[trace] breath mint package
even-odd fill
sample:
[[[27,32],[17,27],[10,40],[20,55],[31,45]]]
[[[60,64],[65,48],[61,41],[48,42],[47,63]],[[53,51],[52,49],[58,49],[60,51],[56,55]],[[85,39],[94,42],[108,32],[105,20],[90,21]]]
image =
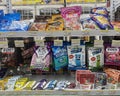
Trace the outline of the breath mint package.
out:
[[[68,65],[68,60],[67,47],[65,46],[53,46],[52,49],[53,53],[53,57],[54,65],[56,71],[59,70],[64,67]]]
[[[92,71],[97,71],[102,70],[104,63],[104,52],[102,47],[91,47],[89,48],[88,49],[88,63],[89,69],[94,70]]]
[[[85,60],[85,46],[68,46],[67,48],[68,52],[68,56],[69,60],[68,68],[69,70],[73,70],[86,69]]]

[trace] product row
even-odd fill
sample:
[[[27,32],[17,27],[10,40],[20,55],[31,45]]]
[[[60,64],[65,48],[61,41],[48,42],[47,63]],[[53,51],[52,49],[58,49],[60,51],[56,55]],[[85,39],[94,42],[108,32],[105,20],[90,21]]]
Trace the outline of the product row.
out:
[[[74,81],[66,80],[59,80],[59,78],[55,80],[56,79],[51,79],[51,80],[46,76],[48,78],[45,78],[37,80],[32,78],[33,79],[23,76],[15,76],[5,77],[4,79],[0,80],[0,88],[1,90],[14,91],[31,90],[66,90],[73,89],[71,90],[78,89],[82,90],[99,89],[119,89],[120,87],[119,85],[120,71],[114,69],[108,68],[103,71],[105,72],[92,72],[89,70],[77,70],[76,73]]]
[[[111,22],[109,17],[109,13],[106,8],[100,7],[95,8],[91,9],[90,13],[89,15],[85,17],[81,16],[82,14],[82,7],[80,6],[74,6],[72,7],[66,7],[60,8],[60,10],[59,14],[52,14],[52,16],[37,16],[36,15],[35,20],[21,20],[21,15],[20,13],[12,12],[14,13],[4,14],[4,13],[1,9],[0,14],[1,12],[0,19],[0,30],[1,32],[14,31],[44,31],[48,32],[68,30],[81,30],[79,31],[88,30],[94,30],[92,29],[99,30],[113,30],[120,29],[120,23],[118,22]]]

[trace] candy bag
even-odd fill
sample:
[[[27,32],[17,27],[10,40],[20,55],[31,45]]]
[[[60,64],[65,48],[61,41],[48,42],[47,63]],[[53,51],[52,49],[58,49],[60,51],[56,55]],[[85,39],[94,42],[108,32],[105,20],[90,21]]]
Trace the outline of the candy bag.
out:
[[[100,7],[95,8],[91,9],[91,14],[99,14],[108,16],[108,12],[106,8]]]
[[[53,46],[52,49],[53,53],[53,57],[55,70],[59,70],[64,67],[68,65],[68,61],[67,50],[66,46]]]
[[[105,63],[103,64],[108,65],[113,65],[120,66],[120,48],[118,47],[105,46],[105,55],[104,53],[105,57]]]
[[[68,46],[67,48],[68,52],[68,56],[69,60],[68,69],[70,70],[74,70],[85,69],[86,68],[85,61],[85,46]]]
[[[82,10],[81,6],[76,6],[72,7],[67,7],[61,8],[61,14],[63,18],[65,23],[65,27],[68,29],[73,30],[80,30],[81,28],[81,24],[79,22],[80,17]]]
[[[88,61],[89,69],[94,70],[94,71],[97,70],[97,71],[102,69],[104,64],[104,58],[103,60],[104,57],[103,48],[98,48],[100,47],[96,48],[98,47],[92,47],[88,48]]]
[[[109,29],[113,29],[113,27],[108,17],[103,15],[93,15],[91,18],[96,24],[100,29],[104,30]]]

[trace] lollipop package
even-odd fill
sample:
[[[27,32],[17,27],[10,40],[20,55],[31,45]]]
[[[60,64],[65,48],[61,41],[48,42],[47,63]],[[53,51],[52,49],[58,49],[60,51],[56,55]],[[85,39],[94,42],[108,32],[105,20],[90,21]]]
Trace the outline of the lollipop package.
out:
[[[85,46],[70,46],[66,47],[68,48],[68,56],[69,60],[68,69],[71,70],[85,69],[86,68],[85,63]]]
[[[67,7],[61,8],[61,14],[65,22],[65,25],[66,29],[75,30],[81,30],[81,25],[79,21],[81,13],[82,13],[82,10],[81,6],[74,6],[72,7]]]
[[[89,69],[94,70],[94,71],[100,69],[98,70],[102,69],[102,68],[104,64],[104,58],[103,60],[104,57],[103,48],[98,48],[100,47],[96,48],[98,47],[91,47],[89,48],[88,49],[88,63]]]
[[[53,57],[55,70],[59,70],[64,67],[68,65],[68,57],[67,50],[66,46],[53,46],[52,49],[53,53]]]

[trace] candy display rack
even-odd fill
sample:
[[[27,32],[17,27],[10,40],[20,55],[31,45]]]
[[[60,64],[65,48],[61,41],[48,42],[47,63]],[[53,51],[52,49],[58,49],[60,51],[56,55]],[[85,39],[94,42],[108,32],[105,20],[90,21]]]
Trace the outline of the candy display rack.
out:
[[[6,3],[4,3],[0,5],[0,9],[4,10],[6,14],[7,12],[11,14],[12,10],[13,10],[17,12],[20,12],[22,16],[22,20],[27,19],[34,19],[36,15],[40,15],[42,13],[39,11],[43,10],[43,12],[46,8],[49,14],[50,12],[49,16],[56,8],[58,9],[62,7],[77,6],[82,6],[83,8],[83,16],[86,10],[88,14],[89,13],[91,8],[98,7],[106,7],[106,2],[98,2],[100,0],[95,0],[96,2],[87,3],[85,2],[78,2],[80,0],[76,0],[77,2],[71,2],[73,3],[68,2],[65,0],[64,3],[56,4],[38,4],[40,3],[34,4],[13,4],[12,6],[11,0],[6,0]],[[29,37],[38,37],[36,36],[43,37],[50,37],[54,38],[65,37],[72,37],[77,38],[75,37],[93,36],[120,36],[120,30],[101,30],[93,29],[95,30],[90,30],[78,31],[80,30],[74,31],[76,30],[70,31],[58,31],[54,32],[38,31],[17,32],[16,31],[12,32],[0,32],[0,37],[15,38],[20,37],[24,38]],[[102,90],[98,89],[86,90],[74,89],[65,89],[61,91],[51,90],[39,90],[21,91],[0,91],[0,96],[40,96],[47,96],[45,95],[52,96],[90,96],[94,96],[92,95],[98,96],[96,95],[101,96],[107,95],[109,96],[120,95],[120,89],[106,89]],[[64,76],[62,75],[55,75],[51,74],[53,75],[26,75],[26,77],[27,77],[32,80],[32,79],[38,81],[41,79],[46,78],[50,80],[52,79],[61,80],[66,80],[75,81],[75,73],[72,77],[72,75],[65,74]],[[114,20],[114,14],[120,4],[119,5],[119,0],[111,0],[110,11],[111,20]],[[37,1],[39,0],[35,0]],[[67,4],[64,4],[65,3]]]

